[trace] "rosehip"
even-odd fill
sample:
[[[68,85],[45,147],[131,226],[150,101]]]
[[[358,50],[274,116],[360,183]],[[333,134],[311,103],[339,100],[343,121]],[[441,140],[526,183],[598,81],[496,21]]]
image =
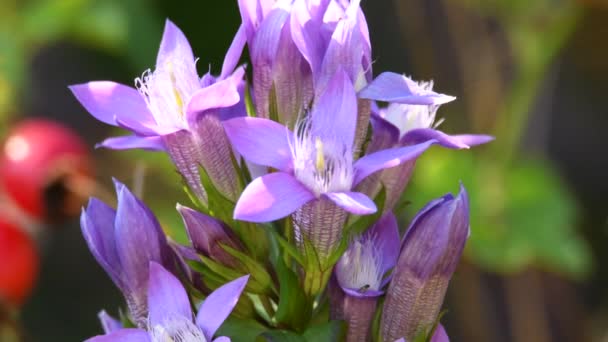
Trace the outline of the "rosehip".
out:
[[[79,136],[66,127],[52,121],[41,119],[30,119],[20,123],[12,129],[6,137],[3,149],[3,155],[0,160],[0,183],[4,190],[20,208],[35,219],[43,221],[58,221],[78,214],[81,206],[92,189],[92,163],[87,146]]]
[[[4,218],[0,212],[0,304],[5,303],[18,308],[30,294],[34,286],[38,271],[39,265],[39,259],[35,243],[31,239],[26,232]]]

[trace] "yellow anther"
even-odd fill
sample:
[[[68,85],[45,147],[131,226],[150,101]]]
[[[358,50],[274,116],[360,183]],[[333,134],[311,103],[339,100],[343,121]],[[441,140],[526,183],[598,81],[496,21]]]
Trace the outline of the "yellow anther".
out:
[[[318,172],[322,172],[325,168],[325,164],[323,148],[323,144],[320,138],[317,137],[315,141],[316,155],[316,167]]]

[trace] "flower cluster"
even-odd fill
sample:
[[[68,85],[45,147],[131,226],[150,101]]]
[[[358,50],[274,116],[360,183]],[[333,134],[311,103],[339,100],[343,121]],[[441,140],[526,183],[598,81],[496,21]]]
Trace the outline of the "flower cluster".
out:
[[[469,205],[464,186],[456,196],[449,194],[430,202],[413,219],[402,235],[394,212],[414,170],[416,159],[434,144],[448,149],[464,149],[493,140],[486,135],[450,135],[437,130],[436,114],[440,106],[456,98],[433,91],[433,83],[418,83],[403,75],[387,72],[373,78],[371,48],[367,24],[358,0],[239,0],[242,23],[229,49],[219,76],[197,74],[196,59],[184,35],[171,21],[167,21],[155,67],[135,80],[135,88],[108,81],[96,81],[70,87],[75,96],[96,119],[132,131],[132,135],[110,138],[99,145],[110,149],[142,149],[166,152],[184,179],[195,208],[178,205],[191,245],[181,246],[165,236],[153,213],[122,184],[116,181],[118,204],[116,210],[93,198],[80,217],[84,237],[96,259],[123,293],[129,310],[120,323],[104,312],[100,315],[106,334],[95,337],[91,341],[211,341],[228,315],[231,323],[223,325],[220,332],[231,337],[304,340],[389,341],[448,341],[438,318],[448,283],[457,265],[469,233]],[[246,45],[251,67],[237,66]]]

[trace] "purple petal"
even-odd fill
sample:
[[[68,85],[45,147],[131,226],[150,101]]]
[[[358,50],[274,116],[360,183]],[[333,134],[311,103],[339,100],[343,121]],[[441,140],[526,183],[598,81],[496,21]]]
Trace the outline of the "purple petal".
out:
[[[117,150],[140,149],[151,151],[165,151],[165,146],[161,137],[157,136],[147,137],[142,137],[134,135],[124,136],[108,138],[100,143],[95,145],[96,149],[100,147]]]
[[[102,335],[96,336],[86,340],[85,342],[151,342],[150,338],[148,334],[145,330],[139,329],[121,329],[111,333],[107,335]]]
[[[135,133],[139,135],[146,136],[153,136],[170,134],[175,132],[184,128],[185,127],[171,126],[170,125],[160,126],[135,120],[133,118],[123,117],[115,117],[116,125],[122,128],[126,129]]]
[[[267,119],[244,117],[228,120],[223,123],[225,131],[233,146],[245,159],[256,164],[272,167],[282,171],[289,171],[292,167],[292,154],[288,138],[294,135],[286,127]]]
[[[116,251],[121,262],[123,274],[131,284],[131,289],[138,292],[145,291],[149,276],[149,261],[163,262],[163,254],[167,248],[165,236],[158,222],[150,210],[129,191],[127,187],[117,182],[118,196],[118,203],[115,224]]]
[[[274,8],[264,20],[255,36],[253,43],[249,45],[250,52],[253,69],[254,99],[256,108],[256,112],[259,117],[269,118],[270,94],[274,82],[273,75],[273,71],[281,38],[281,34],[286,21],[289,17],[288,11],[282,8]]]
[[[373,298],[378,297],[384,294],[384,291],[378,290],[373,290],[369,289],[365,291],[359,291],[359,289],[353,289],[342,287],[340,288],[347,294],[352,297],[361,298]]]
[[[98,317],[100,321],[105,334],[108,334],[115,331],[123,328],[123,324],[119,321],[115,319],[111,316],[104,310],[103,309],[100,313],[99,311]]]
[[[231,76],[226,79],[199,90],[192,96],[187,106],[187,114],[189,122],[195,122],[197,115],[206,110],[216,108],[225,108],[235,105],[239,102],[240,98],[238,90],[238,86],[244,75],[244,68],[240,67]]]
[[[337,205],[347,211],[354,214],[359,215],[365,215],[374,213],[378,210],[375,204],[367,195],[357,192],[334,192],[324,194]]]
[[[370,122],[372,127],[372,138],[367,148],[366,154],[370,154],[377,151],[393,147],[398,141],[400,133],[398,128],[383,118],[377,115],[372,114],[370,118]]]
[[[173,319],[181,318],[192,319],[192,314],[188,296],[184,288],[178,279],[156,262],[150,262],[150,267],[149,271],[150,275],[148,293],[149,322],[151,326],[162,325]]]
[[[213,342],[231,342],[231,339],[228,337],[224,336],[220,336],[213,340]]]
[[[382,275],[395,266],[400,250],[400,238],[398,225],[396,217],[391,213],[386,214],[368,230],[366,232],[363,238],[372,238],[376,246],[377,250],[382,251]]]
[[[238,0],[239,9],[241,14],[243,24],[249,44],[251,43],[255,34],[263,20],[274,4],[274,0]]]
[[[314,22],[309,11],[305,0],[296,0],[293,5],[290,21],[290,28],[292,39],[302,55],[305,58],[315,75],[320,68],[323,55],[325,48],[323,43],[317,38],[321,35],[320,30],[321,28],[318,22]]]
[[[435,142],[434,140],[419,144],[398,148],[394,148],[380,151],[363,157],[357,160],[354,165],[355,171],[353,186],[355,186],[368,176],[377,171],[397,166],[404,162],[411,160],[419,156]]]
[[[132,123],[131,127],[137,132],[150,132],[149,127],[155,127],[156,123],[145,102],[142,96],[136,89],[117,83],[109,81],[96,81],[88,83],[75,85],[69,87],[72,92],[85,109],[98,120],[111,125],[118,126],[116,118],[127,120]]]
[[[405,76],[390,72],[385,72],[376,77],[368,86],[359,92],[359,97],[361,98],[387,102],[393,102],[405,104],[420,105],[439,105],[453,101],[455,97],[437,93],[431,90],[426,90],[419,86],[416,82]]]
[[[495,137],[487,135],[465,134],[461,135],[451,135],[451,138],[457,141],[462,144],[469,145],[467,146],[471,147],[487,143],[492,141],[495,140]]]
[[[166,64],[174,62],[174,58],[179,58],[179,60],[190,65],[195,65],[195,59],[190,45],[187,39],[183,33],[174,23],[169,20],[166,20],[164,31],[157,57],[156,64],[157,68]]]
[[[246,41],[246,35],[244,25],[241,25],[236,33],[224,59],[221,73],[219,79],[225,79],[232,73],[239,61],[241,57]]]
[[[350,147],[353,145],[357,120],[357,103],[356,94],[352,84],[347,74],[340,68],[332,78],[327,87],[315,103],[311,113],[312,133],[324,140],[324,137],[339,137],[346,147]]]
[[[346,17],[339,21],[332,35],[328,46],[324,54],[321,71],[316,80],[316,86],[322,89],[327,82],[334,74],[338,69],[344,69],[351,81],[357,89],[367,83],[359,84],[360,78],[364,72],[362,63],[364,55],[368,55],[372,53],[366,50],[363,43],[364,38],[361,33],[357,16],[360,0],[353,0],[347,7],[345,15]]]
[[[200,308],[196,318],[196,323],[203,331],[207,340],[211,341],[213,336],[217,330],[223,323],[230,314],[237,303],[241,294],[245,287],[250,275],[246,275],[230,282],[222,286],[214,291],[205,299]]]
[[[431,342],[449,342],[449,338],[442,324],[438,324],[438,325],[430,341]]]
[[[86,209],[82,211],[80,221],[83,236],[91,252],[97,261],[108,274],[119,288],[124,288],[125,284],[120,276],[120,261],[116,249],[116,243],[114,233],[114,222],[116,215],[115,210],[111,208],[96,198],[91,198]]]
[[[429,128],[422,128],[420,129],[414,129],[407,132],[403,137],[400,142],[402,146],[418,144],[431,140],[435,140],[440,145],[447,148],[456,149],[467,149],[472,146],[486,143],[493,140],[493,137],[486,135],[449,135],[437,130]]]
[[[287,216],[308,202],[314,199],[315,195],[296,179],[292,175],[282,172],[276,172],[254,179],[246,188],[237,202],[234,214],[235,219],[252,222],[269,222]]]

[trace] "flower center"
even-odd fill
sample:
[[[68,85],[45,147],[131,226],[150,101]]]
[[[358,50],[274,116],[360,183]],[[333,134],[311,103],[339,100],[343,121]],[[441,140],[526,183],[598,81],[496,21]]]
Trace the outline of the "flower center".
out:
[[[295,132],[295,136],[291,145],[291,150],[294,162],[294,173],[296,178],[305,185],[318,197],[323,193],[343,191],[348,191],[351,189],[353,180],[352,153],[348,153],[349,149],[336,139],[326,138],[324,139],[311,133],[311,125],[307,118],[296,123]]]
[[[363,292],[370,290],[379,290],[381,286],[383,276],[382,269],[381,251],[375,245],[372,238],[361,240],[356,240],[344,254],[339,261],[336,267],[336,275],[341,286],[352,289],[357,289]]]
[[[186,110],[185,106],[195,92],[201,88],[194,65],[185,65],[189,63],[177,63],[169,61],[162,65],[157,67],[152,73],[149,69],[139,78],[135,80],[136,87],[144,98],[150,111],[154,117],[157,124],[164,126],[171,126],[184,127],[186,124],[185,116]]]
[[[149,334],[152,342],[207,342],[205,337],[200,328],[199,328],[190,320],[184,317],[178,317],[166,321],[161,325],[156,325],[150,328]]]
[[[435,122],[436,117],[436,113],[439,107],[438,105],[415,105],[391,103],[381,116],[399,129],[400,133],[400,137],[402,137],[408,132],[414,129],[427,128],[434,128],[440,125],[442,120]],[[432,92],[433,82],[421,82],[417,84],[418,87],[422,93]]]

